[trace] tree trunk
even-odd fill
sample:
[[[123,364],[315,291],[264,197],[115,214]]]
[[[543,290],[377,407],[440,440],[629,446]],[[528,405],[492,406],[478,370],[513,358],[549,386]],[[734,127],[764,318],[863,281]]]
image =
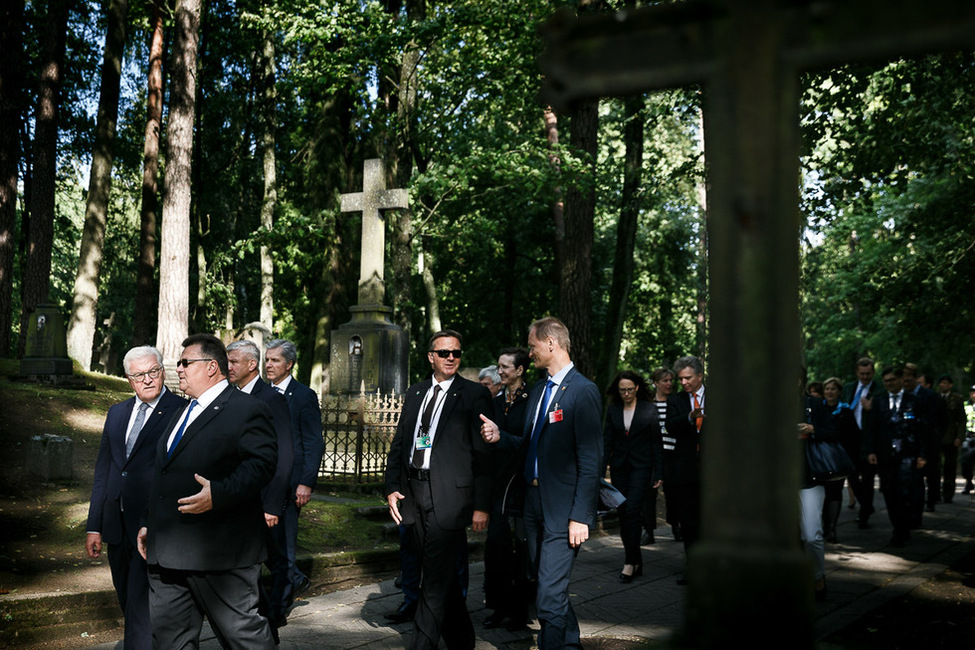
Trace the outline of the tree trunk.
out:
[[[265,31],[263,35],[262,73],[263,93],[263,127],[262,142],[263,154],[264,194],[261,211],[261,227],[267,231],[273,230],[273,220],[277,199],[275,136],[276,93],[275,78],[275,49],[271,31]],[[265,243],[260,249],[261,285],[260,322],[273,332],[273,294],[274,272],[273,259],[269,248]]]
[[[167,128],[167,150],[163,199],[158,318],[156,343],[164,358],[171,361],[177,358],[181,351],[181,344],[188,332],[190,237],[191,175],[196,86],[196,71],[201,5],[201,0],[179,0],[175,15],[175,39],[171,66],[172,74],[169,118]]]
[[[61,98],[61,85],[65,54],[69,0],[50,0],[41,38],[42,56],[40,66],[37,106],[35,118],[32,191],[27,239],[26,263],[22,292],[21,329],[18,356],[22,357],[25,349],[28,319],[37,305],[47,300],[50,282],[56,185],[58,127]]]
[[[21,152],[20,139],[24,121],[22,85],[22,71],[25,0],[7,0],[0,9],[0,59],[5,63],[0,69],[0,127],[0,357],[7,357],[10,353],[13,323],[13,266],[15,247],[16,204],[18,196],[19,165]]]
[[[697,267],[696,280],[697,307],[696,320],[696,338],[697,356],[703,360],[707,360],[708,330],[708,248],[707,231],[707,193],[705,180],[702,176],[698,183],[698,210],[700,217],[698,227]],[[703,127],[703,113],[699,112],[698,124],[699,142],[699,149],[704,156]]]
[[[72,311],[67,328],[67,352],[85,371],[91,368],[92,347],[96,326],[100,279],[111,187],[115,139],[119,105],[121,72],[126,35],[128,0],[111,0],[109,4],[100,94],[85,219],[80,246],[79,262],[74,286]]]
[[[552,214],[555,232],[554,244],[555,269],[562,269],[562,248],[564,244],[565,233],[564,200],[562,190],[559,186],[556,191],[552,207]],[[544,119],[547,144],[554,150],[558,145],[558,116],[551,107],[547,107],[544,112]],[[558,174],[561,167],[560,160],[556,154],[549,154],[549,162]]]
[[[617,227],[617,238],[607,317],[604,372],[598,385],[607,385],[618,369],[619,354],[623,328],[625,322],[627,303],[634,271],[633,256],[640,208],[638,194],[642,180],[644,129],[644,95],[632,95],[624,98],[624,142],[625,146],[623,183],[620,212]]]
[[[148,344],[152,335],[151,316],[154,310],[154,299],[158,195],[158,171],[163,92],[162,60],[164,55],[164,0],[153,0],[151,12],[152,34],[150,46],[147,88],[147,119],[145,132],[140,230],[139,257],[136,286],[133,345]]]
[[[561,235],[559,278],[559,315],[569,330],[572,342],[572,357],[575,364],[586,377],[593,378],[590,331],[591,311],[591,261],[594,225],[595,193],[594,179],[598,128],[598,100],[586,100],[578,103],[572,110],[570,116],[570,144],[575,152],[585,157],[585,164],[589,171],[588,177],[571,185],[566,194],[564,231]]]
[[[422,278],[427,300],[427,305],[426,309],[428,330],[429,335],[436,333],[442,329],[436,285],[432,271],[433,257],[431,253],[425,249],[421,249],[419,253]]]

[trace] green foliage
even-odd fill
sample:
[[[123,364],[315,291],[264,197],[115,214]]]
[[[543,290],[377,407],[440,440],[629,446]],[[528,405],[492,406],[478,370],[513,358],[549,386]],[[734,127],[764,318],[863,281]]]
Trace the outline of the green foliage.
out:
[[[975,94],[975,57],[968,53],[894,62],[877,70],[856,69],[845,75],[840,71],[810,79],[805,137],[810,152],[805,163],[810,177],[804,203],[811,220],[803,267],[803,309],[810,376],[850,376],[856,356],[869,353],[884,363],[917,362],[929,373],[951,372],[959,379],[972,373],[975,348],[963,334],[974,314],[970,297],[975,289],[975,243],[971,227],[975,203],[975,129],[970,110]]]

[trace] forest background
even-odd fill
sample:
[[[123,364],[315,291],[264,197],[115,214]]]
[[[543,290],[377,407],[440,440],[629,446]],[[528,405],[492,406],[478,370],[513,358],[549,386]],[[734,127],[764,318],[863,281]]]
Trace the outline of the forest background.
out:
[[[524,344],[526,328],[537,316],[558,315],[571,327],[575,362],[602,386],[622,367],[647,373],[686,354],[708,355],[706,196],[699,88],[580,103],[563,114],[540,103],[542,26],[557,11],[620,11],[648,4],[631,1],[366,0],[6,0],[0,20],[0,356],[23,355],[26,318],[39,302],[60,304],[68,329],[69,354],[82,366],[122,372],[106,352],[152,342],[173,359],[186,332],[234,330],[256,321],[300,346],[298,377],[320,390],[328,381],[329,331],[348,321],[359,283],[360,216],[339,213],[339,194],[361,191],[363,159],[385,159],[389,186],[409,189],[411,208],[387,212],[386,295],[395,321],[410,333],[412,379],[426,373],[425,339],[443,326],[465,334],[465,366],[493,364],[501,347]],[[972,381],[975,341],[969,338],[975,302],[975,56],[968,52],[815,72],[803,77],[801,187],[802,290],[798,298],[807,378],[851,377],[856,358],[867,353],[883,364],[912,361],[931,374],[952,373],[959,387]],[[791,377],[789,368],[769,368],[770,376]]]

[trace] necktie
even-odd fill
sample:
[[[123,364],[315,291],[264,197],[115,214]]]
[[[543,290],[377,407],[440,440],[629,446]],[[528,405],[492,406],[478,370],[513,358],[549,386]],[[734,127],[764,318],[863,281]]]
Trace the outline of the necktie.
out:
[[[177,446],[183,434],[188,422],[190,415],[195,407],[198,403],[196,399],[191,400],[191,401],[185,417],[179,428],[167,453],[167,459],[169,459]]]
[[[863,392],[864,388],[863,384],[858,383],[858,386],[853,398],[853,406],[855,418],[858,427],[862,428],[861,420],[862,416],[862,406],[860,401],[861,393]]]
[[[552,388],[556,385],[550,378],[546,385],[541,401],[539,405],[538,414],[533,427],[529,448],[524,467],[524,473],[526,481],[530,484],[536,477],[536,464],[538,441],[542,429],[547,420],[547,416],[546,412]]]
[[[896,413],[898,407],[897,400],[897,394],[891,393],[889,397],[890,399],[890,410],[892,413]]]
[[[131,454],[145,421],[147,412],[149,409],[149,403],[141,403],[133,425],[128,435],[126,442],[126,458],[128,459]]]
[[[274,389],[280,394],[284,394],[284,392],[282,388],[278,386],[273,386]]]
[[[695,423],[697,431],[700,432],[702,426],[703,420],[703,416],[699,416],[695,418]],[[700,403],[696,392],[693,395],[694,407],[695,411],[696,410],[700,409]]]
[[[430,424],[437,400],[441,387],[437,385],[434,386],[432,395],[427,404],[421,416],[420,427],[420,435],[423,436],[429,435]],[[414,449],[411,465],[416,468],[422,468],[426,458],[427,449]]]

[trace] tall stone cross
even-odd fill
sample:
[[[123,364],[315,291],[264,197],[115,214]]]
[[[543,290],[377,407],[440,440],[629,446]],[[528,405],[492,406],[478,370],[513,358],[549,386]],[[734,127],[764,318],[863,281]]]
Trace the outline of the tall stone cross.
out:
[[[700,85],[703,94],[709,250],[710,333],[708,376],[708,437],[703,446],[703,539],[689,554],[686,635],[693,647],[713,647],[744,639],[757,646],[812,648],[815,636],[811,573],[796,542],[800,452],[796,438],[801,357],[798,286],[799,268],[799,73],[854,61],[881,60],[942,50],[975,48],[975,2],[964,0],[689,0],[623,13],[584,16],[558,15],[547,25],[543,95],[558,108],[584,98],[630,94],[677,86]],[[758,383],[762,390],[740,390]]]
[[[386,189],[385,168],[382,159],[370,159],[364,161],[363,192],[341,195],[340,212],[349,212],[358,211],[362,212],[360,274],[358,296],[358,302],[360,306],[384,305],[384,272],[385,224],[381,211],[386,209],[405,208],[409,206],[408,190],[399,189]]]

